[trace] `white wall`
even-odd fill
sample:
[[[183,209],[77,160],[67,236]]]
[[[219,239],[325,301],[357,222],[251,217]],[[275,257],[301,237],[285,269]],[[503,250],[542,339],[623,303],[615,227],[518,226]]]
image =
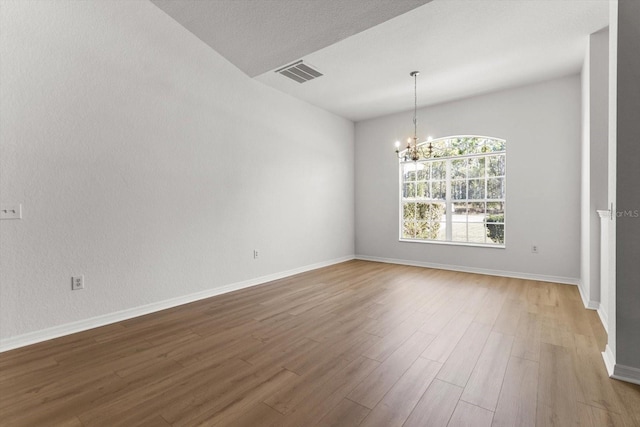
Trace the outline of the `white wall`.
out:
[[[589,226],[595,243],[591,247],[591,276],[593,280],[591,284],[591,293],[599,296],[600,285],[599,281],[600,275],[600,220],[597,210],[607,209],[608,139],[608,90],[609,30],[607,28],[590,35],[592,54],[590,58],[591,78],[590,88],[591,92],[590,114],[591,118],[590,170],[590,189]]]
[[[412,111],[360,122],[356,126],[356,255],[365,258],[393,259],[413,263],[436,264],[470,270],[509,273],[518,276],[577,283],[580,273],[580,100],[580,77],[576,75],[550,81],[421,109],[418,113],[419,134],[440,137],[459,134],[476,134],[507,139],[507,208],[506,249],[484,248],[434,244],[398,242],[398,163],[393,152],[393,141],[406,138],[412,131]],[[531,253],[531,244],[539,245],[539,254]]]
[[[607,209],[608,109],[608,54],[609,32],[606,28],[590,35],[587,44],[587,50],[581,76],[582,80],[582,122],[581,207],[581,275],[580,290],[586,307],[600,310],[600,303],[606,304],[607,290],[600,291],[600,220],[597,210]],[[606,308],[599,312],[606,317]]]
[[[586,49],[581,72],[581,124],[582,128],[581,135],[581,210],[580,267],[580,277],[579,290],[586,308],[597,304],[590,293],[591,283],[596,278],[592,278],[590,264],[593,260],[591,258],[591,248],[593,241],[597,236],[592,236],[589,224],[590,189],[590,168],[591,152],[590,148],[591,138],[590,105],[591,81],[591,36],[586,40]]]
[[[1,9],[0,195],[2,204],[23,203],[23,219],[0,222],[0,339],[15,339],[25,334],[278,273],[354,256],[353,123],[282,94],[250,79],[148,1],[3,1]],[[71,275],[84,274],[87,290],[70,291]],[[259,259],[253,260],[253,248],[260,250]]]

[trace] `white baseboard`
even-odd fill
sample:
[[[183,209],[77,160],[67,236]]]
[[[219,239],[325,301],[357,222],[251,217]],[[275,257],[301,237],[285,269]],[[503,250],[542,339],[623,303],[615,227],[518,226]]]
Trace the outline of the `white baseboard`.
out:
[[[615,379],[640,385],[640,369],[638,368],[622,365],[615,363],[615,358],[608,344],[602,353],[605,364],[610,377]]]
[[[604,310],[602,305],[600,305],[600,306],[597,310],[599,317],[604,328],[607,333],[609,332],[608,327],[608,316],[606,312]]]
[[[515,272],[501,270],[487,269],[464,266],[443,264],[397,259],[377,257],[362,255],[356,255],[354,259],[362,260],[422,267],[455,271],[505,277],[556,283],[575,285],[579,285],[579,279],[575,278],[556,276],[551,276],[527,273]]]
[[[579,281],[578,284],[578,289],[585,308],[593,310],[599,310],[600,306],[600,302],[591,300],[588,299],[583,288],[583,283]]]
[[[615,366],[615,358],[611,349],[607,343],[605,349],[606,350],[602,352],[602,356],[608,373],[610,377],[613,375]]]
[[[281,272],[219,287],[154,303],[65,324],[8,338],[0,341],[0,353],[10,350],[48,340],[110,324],[189,303],[234,291],[258,285],[324,267],[348,261],[356,258],[352,255],[317,263]]]

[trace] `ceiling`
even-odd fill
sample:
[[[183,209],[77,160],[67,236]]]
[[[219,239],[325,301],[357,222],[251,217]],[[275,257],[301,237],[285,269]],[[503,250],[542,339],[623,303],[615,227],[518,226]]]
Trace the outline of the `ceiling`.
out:
[[[418,70],[418,106],[426,106],[575,73],[580,70],[586,49],[587,36],[607,26],[609,14],[609,0],[210,0],[151,0],[160,8],[248,75],[269,86],[354,121],[372,118],[413,108],[413,80],[409,75],[409,71]],[[273,71],[298,59],[302,59],[323,73],[322,77],[300,84]]]
[[[297,60],[302,57],[415,8],[433,0],[204,0],[150,0],[157,6],[248,75],[253,77]]]

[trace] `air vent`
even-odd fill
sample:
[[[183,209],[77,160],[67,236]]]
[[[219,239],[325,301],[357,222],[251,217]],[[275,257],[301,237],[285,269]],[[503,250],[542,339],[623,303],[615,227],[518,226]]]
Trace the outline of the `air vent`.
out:
[[[322,76],[323,74],[306,64],[304,64],[302,60],[300,60],[292,64],[286,66],[275,71],[275,72],[280,74],[293,80],[299,83],[303,83],[316,78]]]

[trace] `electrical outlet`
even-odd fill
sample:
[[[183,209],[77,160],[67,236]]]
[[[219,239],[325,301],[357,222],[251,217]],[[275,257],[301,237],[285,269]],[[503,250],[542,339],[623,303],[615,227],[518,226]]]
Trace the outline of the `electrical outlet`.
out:
[[[73,276],[72,279],[72,290],[80,290],[85,288],[84,279],[84,275],[79,275],[81,276]]]
[[[258,259],[259,258],[259,254],[258,250],[254,250],[253,253],[253,255],[254,259]]]
[[[536,245],[532,245],[531,250],[532,253],[537,254],[539,253],[539,247]]]
[[[21,203],[16,205],[3,205],[0,209],[0,219],[4,220],[7,219],[22,219]]]

